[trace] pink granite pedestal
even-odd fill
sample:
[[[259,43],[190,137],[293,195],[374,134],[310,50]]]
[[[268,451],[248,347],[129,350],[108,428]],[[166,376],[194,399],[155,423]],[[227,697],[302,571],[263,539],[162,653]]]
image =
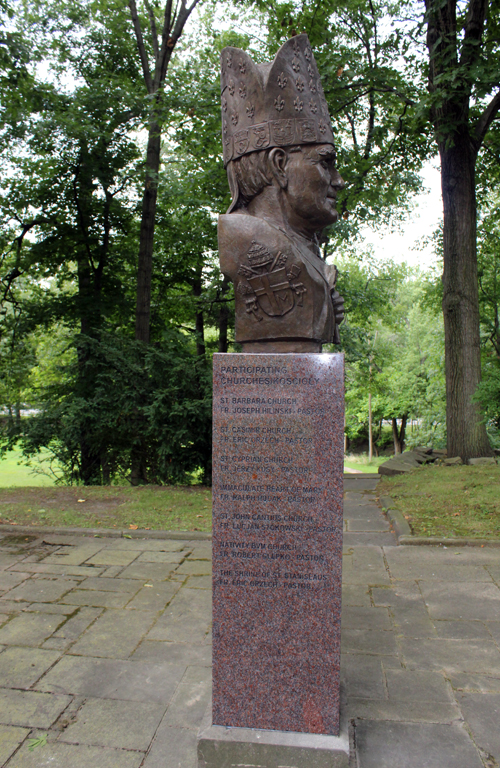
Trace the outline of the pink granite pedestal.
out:
[[[339,697],[343,467],[344,399],[344,362],[342,354],[215,354],[214,361],[213,484],[213,696],[212,725],[313,734],[339,735]]]

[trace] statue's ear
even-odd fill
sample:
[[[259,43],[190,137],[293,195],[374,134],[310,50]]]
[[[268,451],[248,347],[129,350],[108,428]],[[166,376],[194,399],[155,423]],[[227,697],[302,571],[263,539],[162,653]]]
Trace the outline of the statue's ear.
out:
[[[281,148],[274,148],[269,151],[268,160],[270,169],[274,177],[282,189],[286,189],[288,182],[286,170],[288,159],[286,152]]]

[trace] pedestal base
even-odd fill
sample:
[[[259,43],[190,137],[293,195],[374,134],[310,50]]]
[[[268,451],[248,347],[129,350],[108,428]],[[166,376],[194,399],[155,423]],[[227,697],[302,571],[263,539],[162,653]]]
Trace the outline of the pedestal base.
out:
[[[349,768],[349,740],[347,723],[341,712],[340,725],[340,736],[336,736],[232,727],[212,726],[211,704],[207,710],[198,735],[198,768],[286,768]]]

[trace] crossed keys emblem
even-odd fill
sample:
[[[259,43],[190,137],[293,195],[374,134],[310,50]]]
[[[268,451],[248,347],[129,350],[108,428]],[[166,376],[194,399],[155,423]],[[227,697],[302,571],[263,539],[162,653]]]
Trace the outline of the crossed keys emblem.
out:
[[[274,258],[265,246],[258,243],[254,240],[247,254],[248,266],[243,264],[238,268],[238,274],[242,275],[246,280],[240,281],[237,287],[238,292],[243,296],[246,304],[246,312],[255,316],[258,321],[263,319],[261,311],[272,317],[283,316],[292,310],[295,305],[303,306],[303,295],[307,290],[301,282],[295,282],[301,271],[300,266],[292,265],[288,271],[285,265],[288,257],[280,251]]]

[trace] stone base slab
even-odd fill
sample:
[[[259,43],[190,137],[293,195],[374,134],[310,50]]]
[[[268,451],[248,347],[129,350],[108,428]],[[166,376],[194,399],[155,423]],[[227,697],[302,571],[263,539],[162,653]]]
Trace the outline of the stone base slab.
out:
[[[198,734],[198,768],[267,768],[349,768],[349,741],[347,720],[341,716],[339,736],[241,728],[212,725],[212,711],[210,703]]]

